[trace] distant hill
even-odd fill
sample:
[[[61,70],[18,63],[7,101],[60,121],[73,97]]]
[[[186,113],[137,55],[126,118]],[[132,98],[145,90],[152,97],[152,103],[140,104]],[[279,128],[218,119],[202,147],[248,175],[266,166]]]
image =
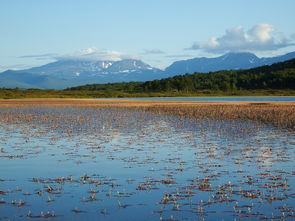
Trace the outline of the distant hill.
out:
[[[3,88],[40,88],[44,89],[57,88],[64,88],[64,85],[71,85],[66,80],[57,78],[53,76],[43,75],[38,75],[30,73],[25,72],[21,72],[9,70],[8,71],[2,72],[0,75],[0,87]]]
[[[187,60],[177,61],[165,69],[165,71],[169,76],[173,76],[182,74],[198,72],[202,72],[204,73],[222,70],[232,70],[247,69],[265,65],[270,65],[274,63],[280,62],[295,58],[295,51],[281,56],[265,58],[258,58],[255,54],[243,52],[240,53],[228,53],[219,57],[213,58],[208,58],[204,57],[200,58],[195,58]]]
[[[119,83],[107,84],[98,84],[86,85],[78,87],[69,88],[68,90],[83,90],[87,91],[100,90],[114,90],[128,92],[150,92],[173,91],[182,91],[193,92],[197,90],[219,90],[223,91],[236,90],[246,90],[269,89],[295,89],[295,58],[287,61],[245,70],[237,70],[221,71],[206,73],[199,73],[180,75],[159,80],[148,81],[143,83],[141,82]]]
[[[123,82],[138,81],[142,82],[170,77],[187,73],[201,72],[204,73],[222,70],[235,70],[252,68],[264,65],[268,65],[290,59],[295,58],[295,51],[281,56],[269,58],[259,58],[255,55],[250,53],[229,53],[219,57],[213,58],[197,58],[175,62],[164,70],[157,69],[139,60],[133,59],[127,59],[119,61],[112,61],[108,60],[102,61],[66,59],[50,63],[45,65],[24,70],[12,71],[10,70],[0,73],[0,87],[7,88],[13,88],[17,87],[21,88],[56,89],[64,89],[70,87],[88,84],[97,84]]]

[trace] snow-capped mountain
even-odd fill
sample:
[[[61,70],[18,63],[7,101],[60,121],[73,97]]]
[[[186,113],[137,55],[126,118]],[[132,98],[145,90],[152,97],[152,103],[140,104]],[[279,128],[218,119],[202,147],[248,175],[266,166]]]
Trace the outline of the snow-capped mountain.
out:
[[[105,70],[108,72],[116,73],[125,72],[132,72],[142,70],[157,70],[149,65],[139,60],[129,59],[125,59],[127,60],[118,61],[113,63],[110,67]]]
[[[131,59],[127,59],[119,61],[108,61],[110,60],[103,61],[68,59],[64,59],[54,62],[45,65],[24,70],[12,71],[11,70],[0,73],[0,87],[38,88],[47,89],[63,89],[68,87],[94,83],[109,83],[116,82],[139,81],[145,81],[163,78],[163,71],[159,69],[151,67],[151,66],[139,60]]]
[[[124,59],[119,61],[107,60],[90,60],[68,59],[62,59],[42,66],[24,70],[14,71],[10,70],[0,73],[0,87],[12,88],[16,87],[23,88],[60,89],[87,84],[120,82],[139,81],[145,81],[164,78],[177,75],[181,75],[187,73],[216,71],[221,70],[246,69],[280,62],[295,58],[295,51],[281,56],[266,58],[260,58],[251,53],[230,53],[214,58],[205,58],[207,57],[188,59],[190,60],[177,61],[165,69],[165,71],[155,68],[139,60],[133,59]]]
[[[107,75],[119,73],[125,73],[141,71],[140,72],[147,70],[150,71],[159,71],[159,69],[153,68],[150,65],[146,64],[139,60],[129,59],[125,60],[117,61],[98,61],[76,60],[62,60],[47,64],[39,67],[35,67],[24,71],[28,73],[38,74],[43,75],[48,75],[67,79],[78,78],[93,77],[97,77],[101,75]]]

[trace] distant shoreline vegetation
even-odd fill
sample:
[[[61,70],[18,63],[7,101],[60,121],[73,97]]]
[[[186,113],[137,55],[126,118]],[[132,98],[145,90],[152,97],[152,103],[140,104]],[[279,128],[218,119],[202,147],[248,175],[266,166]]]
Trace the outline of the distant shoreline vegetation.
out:
[[[160,97],[214,97],[245,96],[295,96],[295,90],[248,90],[226,91],[201,90],[193,93],[179,92],[161,92],[139,93],[131,93],[116,91],[92,91],[58,90],[50,90],[28,89],[24,90],[20,89],[0,89],[0,99],[11,99],[34,98],[137,98]]]
[[[11,98],[103,98],[136,97],[178,97],[182,96],[186,97],[201,96],[290,96],[295,95],[295,59],[286,61],[267,66],[263,66],[246,70],[237,70],[221,71],[206,73],[199,73],[180,75],[168,78],[143,82],[129,82],[119,83],[95,84],[73,87],[63,90],[17,89],[0,89],[0,98],[8,99]]]

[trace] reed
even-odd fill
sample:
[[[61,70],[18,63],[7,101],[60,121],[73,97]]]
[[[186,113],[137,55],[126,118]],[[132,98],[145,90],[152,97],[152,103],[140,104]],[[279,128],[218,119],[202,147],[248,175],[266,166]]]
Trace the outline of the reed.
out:
[[[205,105],[207,104],[199,105],[158,105],[145,107],[145,110],[155,113],[161,113],[177,115],[184,117],[188,117],[196,119],[212,119],[217,120],[252,121],[261,123],[268,124],[278,127],[283,128],[295,129],[295,105],[282,105],[278,104],[274,105],[267,103],[250,103],[245,105],[225,105],[221,104],[213,105]]]
[[[199,119],[230,120],[239,121],[252,121],[271,125],[282,128],[295,129],[295,102],[266,102],[262,103],[256,102],[204,102],[182,101],[134,101],[122,100],[118,101],[114,100],[75,99],[22,99],[20,100],[4,100],[0,101],[0,108],[12,108],[17,109],[23,107],[43,107],[68,106],[86,108],[92,107],[95,108],[115,108],[131,110],[134,109],[156,114],[170,114],[188,118]],[[15,118],[22,119],[37,117],[26,114],[19,111],[17,115],[11,115],[6,113],[6,116],[0,116],[3,119]],[[46,116],[44,115],[41,121],[46,121],[50,118],[54,118],[54,116]]]

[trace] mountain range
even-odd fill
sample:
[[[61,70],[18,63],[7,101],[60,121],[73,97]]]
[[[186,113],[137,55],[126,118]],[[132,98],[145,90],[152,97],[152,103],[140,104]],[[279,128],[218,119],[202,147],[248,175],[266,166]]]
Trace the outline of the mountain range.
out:
[[[264,58],[260,58],[251,53],[241,52],[239,53],[230,53],[214,58],[208,58],[204,57],[178,61],[174,62],[164,70],[153,67],[139,60],[131,59],[127,59],[119,61],[94,61],[71,59],[59,60],[45,65],[24,70],[8,70],[0,73],[0,87],[7,88],[28,88],[51,89],[62,89],[75,86],[88,84],[101,83],[126,82],[133,81],[145,81],[170,77],[177,75],[182,75],[186,73],[202,72],[204,73],[221,70],[229,70],[246,69],[280,62],[295,58],[295,51],[281,56]]]
[[[256,55],[252,53],[243,52],[241,53],[228,53],[219,57],[212,58],[208,58],[204,57],[185,60],[177,61],[165,69],[165,72],[172,76],[180,74],[199,72],[205,73],[217,71],[222,70],[230,70],[247,69],[265,65],[270,65],[274,63],[281,62],[295,58],[295,51],[281,56],[274,57],[260,58],[256,56]]]

